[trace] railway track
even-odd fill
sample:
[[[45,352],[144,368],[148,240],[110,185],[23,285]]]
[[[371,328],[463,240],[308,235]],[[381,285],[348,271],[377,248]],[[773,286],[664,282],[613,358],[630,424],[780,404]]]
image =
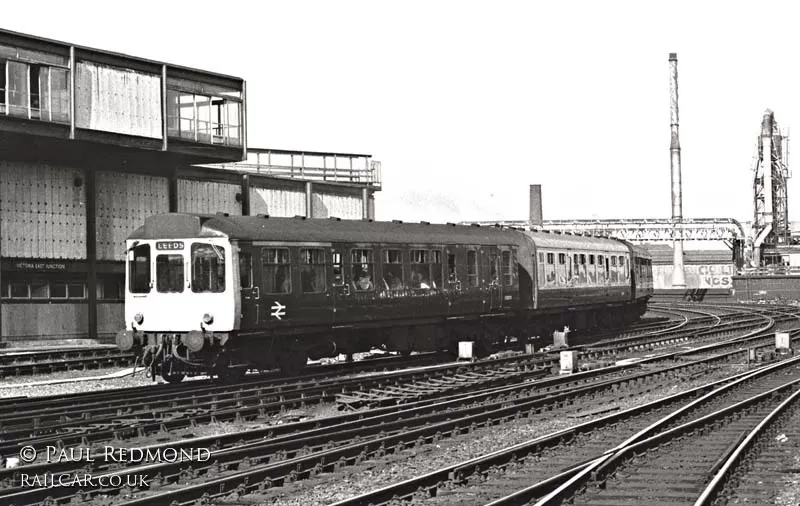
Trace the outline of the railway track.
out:
[[[795,374],[788,378],[776,378],[775,384],[769,385],[746,399],[733,403],[695,420],[656,433],[619,448],[582,469],[574,478],[537,503],[542,505],[559,504],[568,497],[574,505],[603,504],[615,504],[619,505],[649,503],[696,504],[707,504],[712,496],[719,488],[719,479],[706,486],[706,481],[718,474],[721,468],[731,469],[733,454],[740,452],[749,435],[761,425],[766,425],[779,407],[782,411],[790,406],[797,411],[800,391],[800,376]]]
[[[617,449],[626,448],[660,431],[707,418],[727,406],[744,403],[768,390],[786,385],[787,372],[800,379],[800,358],[753,372],[748,372],[617,413],[455,465],[336,503],[336,506],[353,506],[359,504],[385,505],[398,499],[413,499],[412,504],[451,505],[483,505],[504,506],[529,504],[550,494],[548,505],[569,499],[570,481],[587,468],[587,464],[614,455]],[[633,504],[662,504],[640,496]],[[604,504],[628,504],[615,496]]]
[[[340,425],[316,429],[310,433],[284,433],[290,428],[276,429],[269,433],[270,440],[250,443],[243,448],[233,448],[215,453],[216,464],[193,466],[188,476],[200,475],[204,483],[188,485],[186,473],[174,467],[159,467],[159,487],[171,488],[171,483],[181,482],[179,490],[148,496],[141,501],[171,502],[177,498],[200,497],[216,486],[224,486],[226,492],[244,483],[235,481],[245,475],[249,483],[260,483],[270,487],[308,477],[330,468],[399,451],[409,446],[422,445],[449,435],[456,435],[477,427],[507,422],[527,413],[560,408],[580,401],[576,390],[552,394],[536,393],[525,397],[511,389],[540,391],[543,385],[523,385],[482,392],[483,398],[440,400],[444,411],[437,414],[437,403],[389,408],[370,424],[357,420],[365,414],[354,414],[352,419],[336,421],[350,424],[346,428]],[[620,378],[602,380],[601,372],[595,371],[558,380],[565,382],[578,382],[573,387],[603,406],[618,396],[640,395],[653,387],[654,380],[679,370],[695,376],[708,371],[707,361],[683,363],[663,369],[625,376],[622,372],[639,369],[632,365],[619,368]],[[15,500],[17,504],[29,504],[36,491],[20,491],[8,496],[8,500]],[[740,351],[718,357],[718,361],[736,360],[742,356]],[[629,393],[619,393],[613,385],[633,384]],[[355,437],[369,439],[361,443],[352,443]],[[594,377],[594,384],[579,385]],[[215,477],[235,471],[233,476]],[[134,473],[135,468],[120,472]],[[658,359],[649,359],[650,365]]]
[[[0,378],[7,377],[50,373],[60,371],[98,369],[111,367],[130,366],[134,364],[134,354],[122,352],[115,347],[103,346],[105,347],[90,347],[68,348],[39,351],[0,352]]]
[[[63,371],[84,370],[132,366],[136,357],[131,353],[119,351],[114,345],[89,347],[68,347],[45,350],[17,351],[11,352],[0,350],[0,378],[44,374]],[[665,327],[663,319],[653,318],[644,323],[638,323],[625,328],[614,329],[606,333],[607,337],[632,335]],[[343,371],[359,369],[359,365],[352,363],[344,363],[333,366]],[[576,343],[584,342],[584,337],[578,337]],[[598,339],[593,335],[587,342]],[[425,359],[424,363],[434,363]],[[315,371],[315,367],[310,367],[310,371]]]

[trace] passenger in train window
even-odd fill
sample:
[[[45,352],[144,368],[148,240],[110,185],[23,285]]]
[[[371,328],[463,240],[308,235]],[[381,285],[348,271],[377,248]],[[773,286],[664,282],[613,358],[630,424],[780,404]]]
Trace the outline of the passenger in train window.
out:
[[[367,273],[364,273],[358,280],[356,283],[357,290],[362,291],[367,291],[373,289],[373,285],[371,280],[371,276]]]
[[[404,287],[402,281],[399,277],[395,276],[393,272],[387,272],[384,281],[385,288],[388,290],[403,290]]]
[[[274,286],[278,287],[277,293],[291,293],[291,279],[289,274],[288,276],[288,269],[276,269],[275,276],[275,282]]]
[[[430,289],[430,284],[427,279],[425,275],[421,271],[417,271],[412,274],[412,287],[416,288],[425,289]]]
[[[301,282],[303,293],[318,293],[324,290],[324,285],[318,277],[313,266],[304,266],[301,272]]]

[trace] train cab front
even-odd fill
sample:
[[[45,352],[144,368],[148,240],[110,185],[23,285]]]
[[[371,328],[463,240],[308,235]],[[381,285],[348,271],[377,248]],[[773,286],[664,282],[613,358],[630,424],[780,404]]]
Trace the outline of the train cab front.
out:
[[[123,351],[134,350],[142,365],[149,368],[154,377],[160,375],[169,382],[178,382],[188,375],[207,374],[228,369],[229,363],[226,350],[231,333],[237,325],[234,286],[233,251],[227,238],[203,238],[198,239],[146,240],[129,240],[127,246],[125,314],[125,328],[117,333],[117,346]]]

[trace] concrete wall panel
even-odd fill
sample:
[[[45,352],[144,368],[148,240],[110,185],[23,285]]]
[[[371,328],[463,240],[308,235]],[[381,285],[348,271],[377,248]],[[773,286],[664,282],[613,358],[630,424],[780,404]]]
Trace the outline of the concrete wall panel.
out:
[[[86,245],[85,220],[85,188],[82,171],[76,169],[24,162],[0,161],[0,237],[3,255],[7,257],[75,259],[85,259]]]
[[[251,187],[251,215],[266,214],[271,216],[282,217],[292,217],[298,215],[305,216],[305,191],[283,188],[273,188]]]
[[[101,171],[96,174],[97,257],[101,260],[124,260],[124,242],[127,236],[137,228],[143,225],[146,217],[155,214],[169,212],[168,191],[168,179],[164,177]]]
[[[315,190],[312,200],[313,210],[315,218],[320,218],[337,217],[343,219],[361,219],[363,216],[361,196],[346,195],[338,193],[328,193]]]
[[[110,338],[115,336],[116,332],[124,327],[124,304],[120,302],[99,302],[97,308],[98,333],[98,337],[103,338]]]
[[[76,127],[160,139],[162,134],[161,76],[112,67],[82,61],[77,63],[76,84]]]
[[[241,215],[241,205],[236,199],[236,194],[241,192],[241,186],[236,184],[179,179],[178,184],[178,211],[190,213],[212,213],[223,212],[235,215]]]
[[[58,339],[87,337],[88,330],[88,305],[84,303],[55,303],[49,304],[34,303],[30,304],[2,304],[3,339],[13,340],[25,340],[34,338],[51,339]]]

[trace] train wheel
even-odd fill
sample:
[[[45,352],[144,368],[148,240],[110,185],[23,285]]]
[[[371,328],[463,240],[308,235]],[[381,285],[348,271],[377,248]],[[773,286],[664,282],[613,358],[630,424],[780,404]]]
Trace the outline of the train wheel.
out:
[[[175,362],[171,358],[161,364],[161,375],[163,379],[169,383],[179,383],[185,378],[185,374],[175,370]]]
[[[180,373],[174,373],[162,372],[161,377],[169,383],[180,383],[184,378],[186,374]]]

